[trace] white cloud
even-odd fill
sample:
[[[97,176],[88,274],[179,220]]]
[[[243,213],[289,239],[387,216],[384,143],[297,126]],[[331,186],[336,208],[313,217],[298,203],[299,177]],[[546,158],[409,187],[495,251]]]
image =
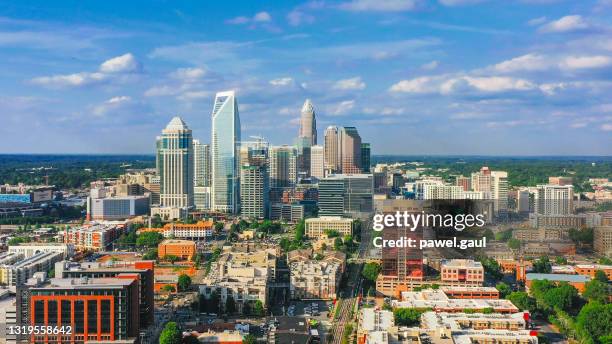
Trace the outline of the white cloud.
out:
[[[289,85],[293,83],[293,79],[290,77],[284,77],[275,79],[269,81],[270,84],[274,86],[285,86]]]
[[[93,114],[97,116],[104,116],[111,111],[116,110],[121,107],[125,104],[130,103],[132,99],[128,96],[116,96],[107,100],[103,103],[93,108]]]
[[[495,65],[494,68],[497,71],[505,73],[519,71],[533,71],[544,70],[550,67],[548,59],[541,55],[535,54],[527,54],[505,61],[501,62]]]
[[[557,20],[549,22],[541,27],[539,31],[546,32],[568,32],[582,30],[588,28],[588,25],[584,19],[579,15],[568,15],[570,16],[565,16]]]
[[[123,55],[115,57],[105,61],[99,66],[99,70],[95,72],[83,72],[68,74],[61,74],[49,76],[38,77],[31,79],[31,82],[38,85],[50,87],[81,87],[106,82],[113,80],[122,80],[121,77],[139,72],[142,67],[130,52]]]
[[[189,101],[212,97],[213,95],[211,92],[207,91],[188,91],[181,94],[177,97],[177,99],[187,101]]]
[[[337,116],[346,114],[348,112],[353,109],[355,105],[355,101],[353,100],[347,100],[331,106],[329,109],[328,113],[332,115],[336,115]]]
[[[420,77],[408,80],[403,80],[391,86],[389,91],[399,93],[433,93],[448,94],[466,91],[475,91],[492,93],[496,92],[517,91],[525,91],[535,89],[536,85],[529,81],[524,79],[498,76],[483,77],[463,76],[453,76],[444,75],[440,76],[428,76]]]
[[[106,101],[106,103],[111,104],[116,104],[130,101],[131,99],[131,97],[127,96],[115,96],[117,97],[110,98],[110,99]]]
[[[334,89],[343,90],[362,90],[366,88],[366,83],[362,81],[361,77],[352,77],[354,78],[344,79],[340,80],[335,83],[333,87]]]
[[[76,87],[89,85],[99,83],[104,81],[107,79],[107,75],[102,73],[97,72],[91,73],[86,72],[77,73],[64,75],[58,75],[38,77],[31,80],[32,83],[44,86],[57,87]]]
[[[612,64],[612,58],[606,56],[600,55],[595,56],[570,56],[565,58],[560,64],[560,68],[567,69],[587,69],[600,68],[608,66]]]
[[[363,109],[364,114],[377,115],[390,116],[399,115],[403,114],[405,112],[405,108],[395,108],[389,107],[377,108],[373,108],[367,107]]]
[[[339,5],[339,8],[344,10],[357,12],[362,11],[389,12],[393,12],[408,11],[413,10],[422,2],[418,0],[352,0],[352,1],[343,3]]]
[[[238,25],[248,24],[251,23],[266,23],[272,21],[272,17],[268,12],[262,11],[257,13],[252,17],[240,16],[227,20],[226,21],[227,24]]]
[[[474,4],[479,3],[485,1],[483,0],[439,0],[440,4],[444,5],[445,6],[457,6]]]
[[[181,88],[179,87],[172,87],[165,85],[163,86],[155,86],[150,88],[144,92],[144,96],[147,97],[152,97],[171,96],[179,94],[181,92]]]
[[[131,53],[126,53],[126,54],[109,59],[102,63],[99,68],[100,72],[107,73],[116,73],[135,72],[139,70],[140,66],[138,62],[135,58]]]
[[[506,77],[464,77],[463,79],[471,86],[481,91],[488,92],[496,92],[517,90],[521,91],[533,89],[535,85],[529,81],[522,79],[518,79]]]
[[[179,68],[171,74],[172,77],[178,79],[186,81],[191,81],[195,80],[200,79],[206,75],[206,70],[201,68]]]
[[[421,65],[421,69],[428,70],[432,70],[436,69],[439,65],[439,62],[435,60],[432,61]]]
[[[600,128],[604,131],[612,131],[612,123],[604,123],[606,124],[602,124]]]
[[[548,95],[554,95],[559,91],[566,89],[568,85],[565,83],[546,83],[540,85],[539,88],[542,92]]]
[[[435,87],[432,85],[432,81],[435,81],[430,77],[419,77],[414,79],[408,80],[403,80],[391,86],[390,90],[391,92],[414,93],[426,93],[435,91]]]

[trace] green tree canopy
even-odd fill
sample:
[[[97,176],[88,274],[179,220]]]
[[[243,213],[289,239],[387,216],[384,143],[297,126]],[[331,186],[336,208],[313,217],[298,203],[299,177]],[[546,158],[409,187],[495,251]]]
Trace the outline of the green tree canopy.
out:
[[[181,344],[182,340],[182,335],[180,330],[176,322],[168,322],[165,326],[160,335],[159,340],[159,344]]]
[[[537,260],[533,262],[533,266],[534,272],[541,273],[551,273],[552,271],[552,266],[548,257],[549,256],[542,256]]]
[[[509,295],[512,291],[509,285],[503,282],[499,282],[496,286],[496,288],[500,293],[500,297],[503,298],[504,298]]]
[[[147,248],[156,247],[164,238],[162,234],[157,232],[146,232],[139,234],[136,240],[136,245],[140,247],[149,247]]]
[[[608,283],[609,281],[608,277],[605,272],[601,270],[598,270],[595,272],[594,279],[604,283]]]
[[[190,286],[192,282],[191,278],[187,275],[185,274],[181,274],[178,278],[178,282],[177,284],[180,291],[184,291],[188,289]]]
[[[584,329],[591,337],[595,343],[609,344],[610,335],[612,334],[612,304],[603,305],[595,302],[590,302],[582,308],[577,317],[576,320],[578,327]]]
[[[262,301],[258,300],[254,303],[253,310],[253,314],[256,316],[261,317],[265,315],[265,309],[264,309]]]
[[[609,284],[595,279],[586,284],[585,289],[583,293],[584,298],[590,301],[595,301],[603,304],[608,303],[611,293]]]
[[[537,306],[536,304],[536,300],[525,292],[512,292],[505,298],[510,301],[517,307],[521,310],[527,310],[532,313],[536,310]]]
[[[566,283],[562,283],[558,286],[548,290],[544,293],[543,298],[544,302],[549,306],[553,308],[558,308],[562,310],[567,311],[571,310],[577,303],[578,299],[578,292],[576,288]]]
[[[247,334],[243,339],[242,343],[245,344],[256,344],[256,337],[254,335],[250,334]]]
[[[375,282],[381,270],[381,266],[376,263],[373,262],[365,264],[365,265],[362,272],[362,276],[366,279],[370,281]]]
[[[393,311],[394,316],[395,324],[401,326],[412,326],[419,325],[420,321],[421,314],[425,312],[424,310],[419,310],[411,308],[398,308]]]

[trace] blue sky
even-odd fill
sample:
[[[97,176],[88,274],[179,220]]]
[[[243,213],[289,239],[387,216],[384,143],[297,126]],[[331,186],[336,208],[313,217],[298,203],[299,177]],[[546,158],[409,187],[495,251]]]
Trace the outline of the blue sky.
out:
[[[373,154],[583,155],[612,155],[612,0],[411,0],[259,1],[225,1],[18,1],[0,6],[0,153],[153,153],[155,138],[173,115],[180,115],[194,131],[194,137],[210,141],[210,114],[215,91],[236,89],[244,137],[261,134],[274,144],[292,143],[298,131],[299,110],[305,98],[312,98],[317,114],[319,138],[328,125],[356,125],[364,141],[372,143]]]

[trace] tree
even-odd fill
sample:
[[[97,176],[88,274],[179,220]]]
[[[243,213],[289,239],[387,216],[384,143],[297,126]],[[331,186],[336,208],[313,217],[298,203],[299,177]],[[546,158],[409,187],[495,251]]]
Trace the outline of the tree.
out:
[[[163,259],[173,264],[174,263],[179,260],[179,259],[180,258],[175,255],[167,255],[163,257]]]
[[[159,344],[181,344],[182,340],[182,335],[180,330],[176,322],[168,322],[165,326],[160,335],[159,340]]]
[[[341,238],[336,238],[334,241],[334,250],[339,251],[341,251],[343,248],[343,243]]]
[[[381,268],[382,267],[378,264],[373,262],[371,263],[366,263],[364,267],[362,272],[362,276],[366,279],[370,281],[375,282],[380,272]]]
[[[507,243],[508,247],[514,250],[516,250],[520,248],[521,246],[521,241],[517,239],[513,238],[510,238]]]
[[[190,286],[192,281],[190,277],[189,276],[185,274],[181,274],[178,278],[178,283],[177,281],[178,288],[180,291],[184,291],[188,289]]]
[[[302,242],[305,234],[305,220],[303,219],[297,223],[295,231],[295,241],[300,242]]]
[[[601,270],[598,270],[595,272],[594,279],[603,283],[608,283],[609,281],[608,277],[605,272]]]
[[[221,222],[216,222],[214,226],[215,231],[218,233],[220,233],[224,228],[224,224]]]
[[[496,233],[495,236],[495,240],[500,241],[507,242],[511,237],[512,239],[512,229],[510,229],[508,230]]]
[[[495,235],[491,229],[489,228],[487,228],[484,232],[483,236],[487,238],[488,241],[491,241],[495,239]]]
[[[537,306],[536,304],[536,300],[525,292],[512,292],[505,298],[510,301],[517,307],[521,310],[527,310],[532,313],[536,310]]]
[[[559,265],[567,265],[568,263],[567,259],[564,257],[563,257],[560,256],[555,258],[555,263]]]
[[[501,299],[502,298],[504,298],[509,295],[512,291],[509,285],[503,282],[499,282],[496,286],[496,289],[499,291]]]
[[[149,247],[147,248],[155,247],[163,240],[163,236],[161,233],[155,232],[144,232],[146,233],[141,233],[138,237],[136,241],[136,245],[140,247]]]
[[[225,312],[230,315],[236,312],[236,306],[235,301],[232,296],[228,296],[226,300],[225,307]]]
[[[483,266],[486,273],[494,279],[496,280],[500,280],[503,278],[503,274],[500,267],[498,262],[495,259],[491,258],[486,258],[482,260],[481,261],[481,262]]]
[[[572,241],[578,244],[592,244],[593,242],[593,237],[594,233],[592,228],[579,229],[571,228],[568,233],[569,236]]]
[[[562,283],[557,287],[553,288],[545,292],[543,298],[544,302],[549,306],[553,308],[558,308],[565,311],[568,311],[572,309],[572,307],[576,305],[578,300],[578,292],[576,288],[566,283]]]
[[[340,233],[336,230],[335,230],[328,229],[323,232],[327,235],[328,238],[335,238],[340,236]]]
[[[595,302],[590,302],[582,308],[577,317],[576,321],[578,328],[583,329],[588,333],[595,343],[600,343],[604,344],[611,343],[607,341],[612,333],[612,304],[603,305]]]
[[[541,273],[551,273],[552,271],[552,266],[548,257],[549,256],[542,256],[537,260],[533,262],[533,266],[534,272]]]
[[[583,293],[584,298],[590,301],[595,301],[603,304],[607,303],[609,299],[611,294],[609,285],[596,279],[595,279],[586,284],[585,289]]]
[[[249,334],[245,336],[242,341],[243,344],[256,344],[256,337],[254,335],[250,334]]]
[[[155,214],[151,219],[151,227],[154,228],[159,228],[163,227],[163,223],[160,215],[159,214]]]
[[[253,314],[256,316],[261,317],[265,315],[265,309],[264,311],[263,303],[259,300],[257,300],[254,305],[253,308]]]
[[[29,241],[28,238],[24,237],[14,237],[10,239],[9,238],[8,244],[9,246],[18,245],[22,243],[28,242]]]
[[[144,254],[142,258],[145,260],[156,260],[158,255],[158,251],[155,247],[155,249],[151,249]]]
[[[395,324],[401,326],[410,326],[419,325],[421,315],[425,311],[409,308],[398,308],[393,311],[394,316]]]
[[[176,292],[175,286],[167,284],[169,285],[165,285],[162,287],[162,291],[169,292]]]

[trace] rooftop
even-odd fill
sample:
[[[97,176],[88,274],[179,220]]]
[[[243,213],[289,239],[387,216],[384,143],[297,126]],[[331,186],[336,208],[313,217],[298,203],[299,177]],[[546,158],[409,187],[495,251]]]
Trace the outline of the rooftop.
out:
[[[592,279],[588,276],[581,275],[565,274],[555,274],[533,273],[526,273],[526,280],[543,280],[558,281],[578,283],[585,283],[590,281]]]

